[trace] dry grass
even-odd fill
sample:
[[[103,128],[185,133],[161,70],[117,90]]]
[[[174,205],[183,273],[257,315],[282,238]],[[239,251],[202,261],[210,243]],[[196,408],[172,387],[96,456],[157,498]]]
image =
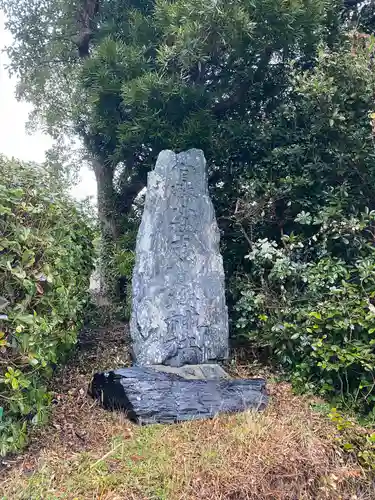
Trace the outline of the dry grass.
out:
[[[261,500],[344,499],[375,499],[375,489],[370,480],[356,464],[348,462],[334,444],[334,429],[324,416],[311,410],[311,400],[293,395],[286,383],[271,384],[270,389],[272,403],[263,414],[249,413],[232,416],[224,416],[210,421],[192,422],[179,425],[136,427],[125,420],[120,414],[105,412],[86,396],[86,388],[92,371],[126,363],[127,359],[121,359],[125,351],[123,327],[98,337],[95,343],[86,342],[83,350],[77,356],[73,364],[56,378],[55,387],[59,387],[50,426],[39,434],[35,434],[29,451],[9,465],[0,488],[0,497],[9,500],[25,499],[170,500],[234,500],[257,499]],[[251,375],[243,366],[237,370],[242,375]]]

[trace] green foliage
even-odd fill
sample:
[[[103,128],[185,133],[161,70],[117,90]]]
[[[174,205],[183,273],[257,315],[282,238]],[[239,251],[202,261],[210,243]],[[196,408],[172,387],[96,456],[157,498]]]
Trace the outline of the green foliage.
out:
[[[145,185],[147,172],[153,165],[160,150],[166,148],[178,150],[194,147],[204,149],[210,168],[210,180],[216,209],[223,231],[223,246],[228,276],[241,268],[244,253],[243,236],[237,225],[230,222],[238,197],[242,195],[249,176],[276,143],[270,135],[270,124],[290,95],[290,63],[294,61],[301,72],[314,65],[318,45],[325,42],[334,47],[341,42],[339,23],[340,2],[317,0],[282,2],[278,0],[231,1],[219,0],[205,5],[196,0],[120,0],[100,2],[99,14],[92,20],[91,55],[85,59],[77,59],[72,35],[77,32],[77,13],[83,6],[75,1],[47,0],[0,0],[8,15],[8,24],[15,41],[9,51],[12,67],[21,79],[19,90],[21,97],[33,103],[36,113],[53,133],[79,133],[91,159],[95,158],[104,256],[113,259],[117,238],[122,236],[124,229],[115,222],[129,212],[136,196]],[[44,14],[41,22],[34,12]]]
[[[336,426],[338,434],[337,439],[339,444],[345,452],[355,456],[358,462],[365,468],[374,471],[375,469],[375,433],[359,427],[357,423],[340,412],[336,408],[332,408],[329,414],[329,418]]]
[[[9,54],[10,72],[18,77],[17,93],[19,97],[33,103],[32,119],[43,116],[44,124],[48,126],[48,131],[55,137],[60,137],[70,131],[73,105],[72,92],[76,82],[75,73],[77,66],[78,54],[73,41],[78,29],[75,17],[78,5],[76,1],[52,0],[0,0],[0,7],[6,14],[6,26],[13,36],[13,44],[8,48]]]
[[[248,193],[239,205],[236,222],[246,234],[251,247],[246,259],[249,274],[235,285],[235,293],[242,285],[241,296],[238,302],[238,327],[243,335],[259,345],[268,346],[279,363],[290,372],[295,385],[304,390],[314,390],[342,405],[350,405],[367,413],[374,408],[375,343],[374,221],[374,199],[371,187],[375,181],[375,163],[373,133],[373,100],[375,81],[369,49],[365,47],[353,54],[345,49],[337,53],[321,51],[316,67],[308,73],[295,72],[292,78],[294,99],[285,103],[269,129],[278,145],[271,150],[248,179]]]
[[[84,211],[73,203],[64,191],[63,186],[44,169],[37,165],[24,164],[1,157],[0,162],[0,330],[0,405],[2,409],[0,424],[0,454],[16,450],[24,444],[26,437],[26,421],[36,425],[44,421],[49,400],[45,385],[45,378],[75,342],[86,302],[92,265],[93,253],[91,224]]]
[[[221,0],[207,5],[195,0],[148,2],[122,2],[121,25],[116,23],[120,11],[113,10],[112,3],[105,3],[101,12],[102,29],[98,30],[95,50],[89,60],[85,62],[78,83],[78,94],[85,97],[77,108],[77,119],[91,139],[90,149],[120,167],[126,176],[130,170],[140,173],[148,170],[162,148],[183,149],[194,146],[204,149],[210,164],[220,165],[222,178],[234,167],[238,174],[255,153],[248,141],[257,129],[260,116],[272,110],[288,87],[289,62],[298,57],[299,65],[312,64],[318,44],[325,39],[326,27],[331,10],[325,1],[283,3],[275,0],[248,2],[229,2]],[[112,26],[110,35],[105,27],[110,21]]]
[[[76,110],[76,120],[80,125],[80,131],[90,137],[89,149],[115,168],[120,182],[115,185],[114,196],[118,198],[117,215],[126,214],[128,207],[122,201],[129,199],[128,188],[135,180],[145,183],[147,171],[153,166],[157,155],[164,148],[179,150],[195,147],[203,149],[208,161],[212,194],[222,230],[222,239],[226,270],[229,277],[239,269],[243,270],[244,238],[238,226],[231,221],[238,197],[242,196],[251,175],[257,170],[260,181],[267,171],[258,165],[272,154],[276,143],[289,141],[285,132],[286,124],[279,121],[280,107],[292,99],[290,91],[291,61],[300,72],[314,65],[319,44],[326,40],[327,24],[334,12],[326,1],[282,3],[276,0],[248,2],[229,2],[221,0],[205,6],[196,0],[151,2],[115,2],[123,5],[123,12],[113,11],[112,4],[104,4],[101,14],[102,29],[98,29],[93,56],[83,64],[76,92],[84,97]],[[330,35],[337,43],[340,38],[331,31]],[[112,31],[103,28],[111,23]],[[121,16],[121,25],[115,21]]]
[[[294,233],[283,237],[280,243],[266,239],[257,240],[248,256],[252,265],[251,278],[244,285],[237,307],[240,314],[237,325],[247,336],[257,343],[269,346],[279,362],[291,372],[294,383],[305,390],[318,390],[321,395],[332,397],[342,404],[349,403],[367,412],[373,408],[375,399],[374,383],[375,369],[375,308],[373,304],[375,296],[375,248],[373,244],[375,223],[375,211],[367,212],[349,217],[343,215],[331,205],[316,216],[303,212],[296,217]],[[306,226],[310,231],[310,235],[306,236]]]
[[[131,298],[132,300],[131,287],[132,277],[135,260],[135,249],[136,235],[138,219],[132,221],[130,217],[129,218],[126,225],[126,229],[122,237],[118,240],[113,258],[113,268],[118,286],[117,315],[122,320],[129,320],[131,312]]]

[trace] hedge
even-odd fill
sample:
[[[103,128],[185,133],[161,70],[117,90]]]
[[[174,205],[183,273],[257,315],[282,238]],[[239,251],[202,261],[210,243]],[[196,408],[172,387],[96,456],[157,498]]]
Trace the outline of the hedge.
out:
[[[20,449],[26,443],[28,426],[41,424],[46,420],[50,398],[45,383],[54,368],[75,343],[82,320],[88,297],[89,281],[93,265],[92,226],[83,209],[69,197],[63,185],[49,172],[47,167],[10,160],[0,156],[0,455]]]

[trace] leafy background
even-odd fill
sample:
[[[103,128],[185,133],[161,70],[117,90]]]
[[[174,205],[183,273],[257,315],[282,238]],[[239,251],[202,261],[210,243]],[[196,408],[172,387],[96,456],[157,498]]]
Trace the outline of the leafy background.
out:
[[[25,443],[27,423],[38,424],[46,420],[49,398],[45,384],[45,378],[60,361],[75,342],[82,320],[88,297],[89,282],[94,254],[92,245],[93,225],[83,209],[69,199],[61,182],[43,167],[0,158],[0,330],[0,403],[1,409],[0,432],[0,454],[18,449]]]

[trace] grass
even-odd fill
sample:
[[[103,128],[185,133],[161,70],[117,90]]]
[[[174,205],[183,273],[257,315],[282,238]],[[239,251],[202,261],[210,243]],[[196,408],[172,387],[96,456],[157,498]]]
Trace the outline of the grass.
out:
[[[123,326],[109,332],[95,332],[89,335],[72,363],[57,376],[54,383],[55,403],[49,427],[34,434],[29,450],[23,455],[7,462],[0,487],[0,498],[8,500],[66,499],[129,500],[234,500],[257,499],[261,500],[346,499],[375,499],[375,488],[371,479],[351,457],[336,446],[336,429],[323,413],[314,411],[311,404],[319,407],[321,402],[293,395],[288,384],[274,382],[270,383],[271,403],[265,412],[222,416],[209,421],[196,421],[178,425],[137,427],[126,420],[123,415],[104,411],[85,395],[92,370],[108,368],[126,362]],[[249,367],[237,365],[238,374],[250,376]]]

